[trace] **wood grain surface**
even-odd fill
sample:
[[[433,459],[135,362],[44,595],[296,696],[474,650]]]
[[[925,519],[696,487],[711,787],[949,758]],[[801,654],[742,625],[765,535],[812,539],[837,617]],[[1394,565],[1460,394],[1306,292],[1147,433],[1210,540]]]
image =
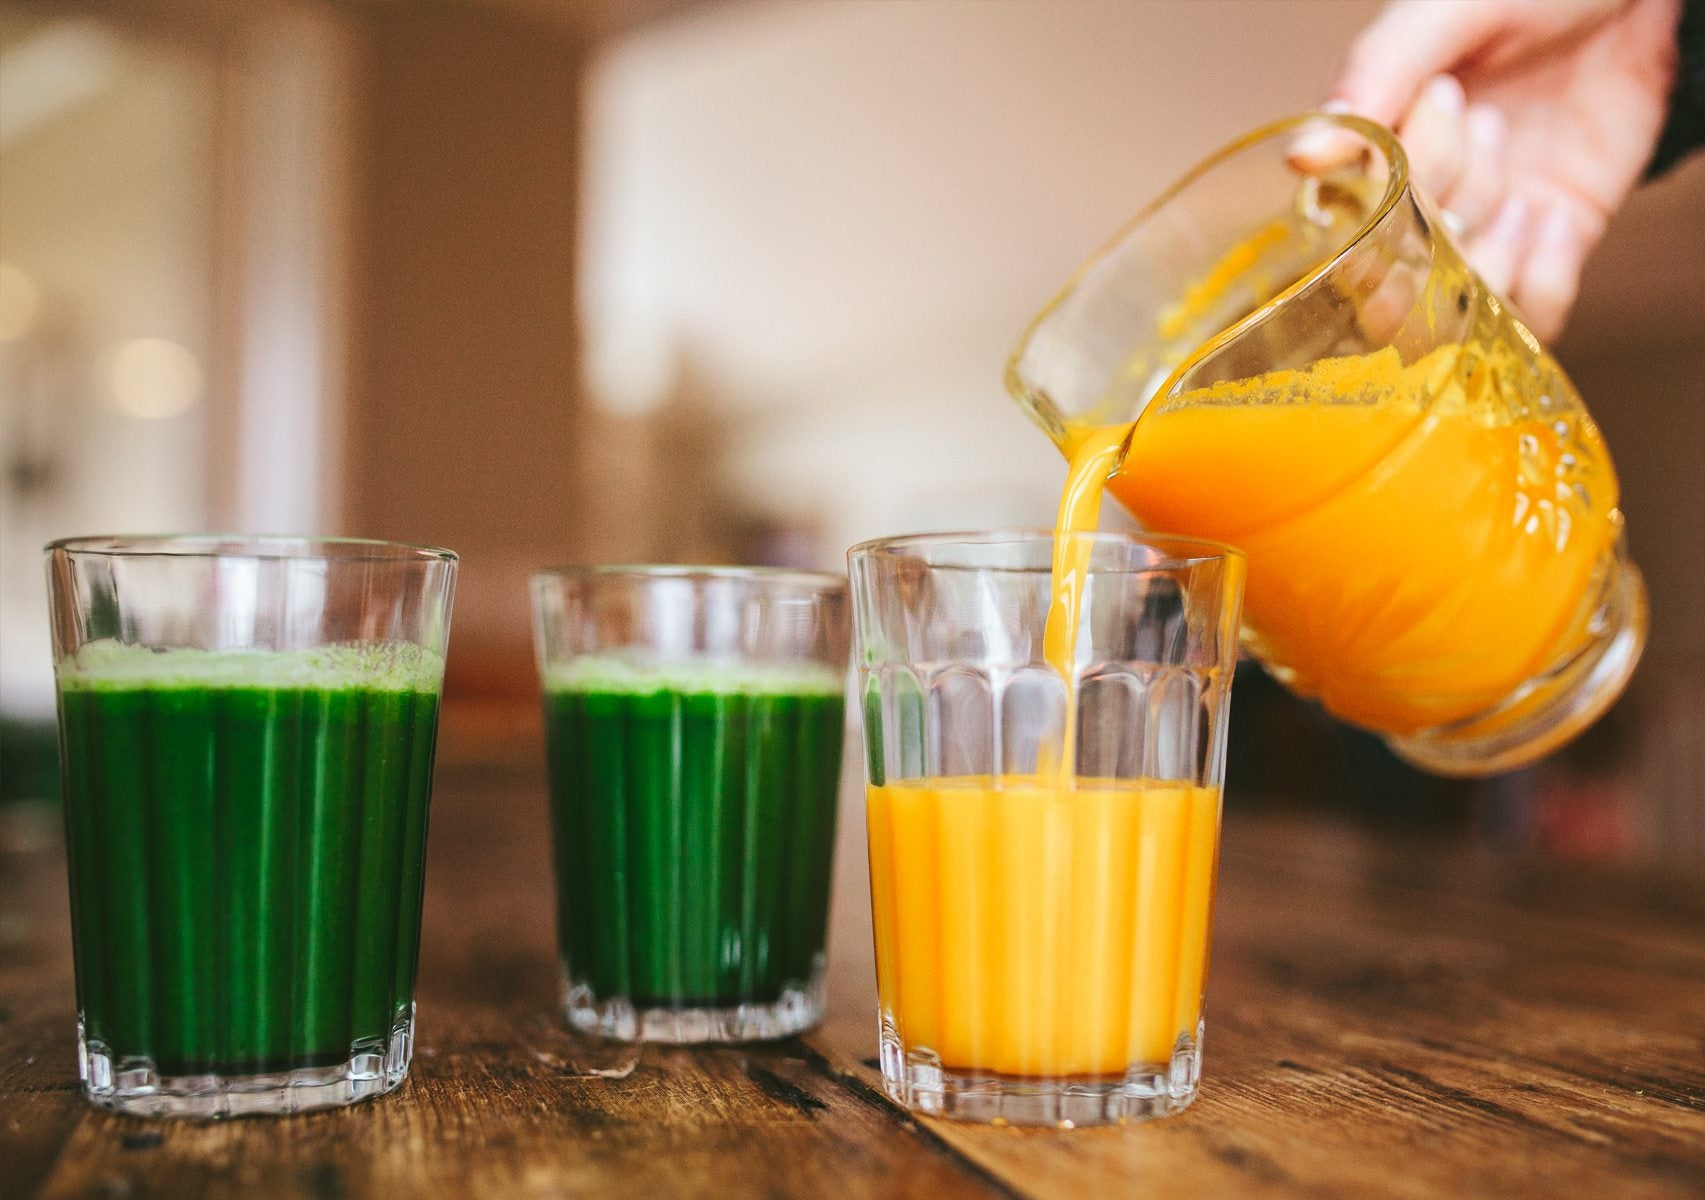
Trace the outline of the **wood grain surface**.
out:
[[[443,771],[434,802],[417,1053],[411,1078],[396,1095],[342,1112],[203,1125],[118,1118],[87,1107],[75,1078],[73,1000],[62,858],[53,837],[0,858],[0,1198],[300,1197],[306,1200],[519,1197],[966,1197],[999,1196],[1664,1198],[1705,1197],[1705,889],[1695,877],[1578,868],[1492,855],[1463,842],[1426,842],[1291,817],[1231,815],[1225,831],[1202,1099],[1184,1116],[1134,1127],[1067,1131],[999,1129],[912,1118],[884,1098],[876,1070],[869,936],[857,806],[842,824],[829,1020],[813,1035],[763,1047],[634,1050],[570,1036],[557,1018],[543,786],[532,773]]]

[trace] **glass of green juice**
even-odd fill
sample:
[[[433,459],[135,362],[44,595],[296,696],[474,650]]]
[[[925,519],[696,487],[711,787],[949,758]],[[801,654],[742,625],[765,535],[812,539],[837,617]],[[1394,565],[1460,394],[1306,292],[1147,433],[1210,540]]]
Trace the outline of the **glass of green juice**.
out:
[[[427,811],[456,560],[448,551],[353,539],[201,536],[74,538],[47,547],[57,684],[83,1088],[97,1106],[135,1115],[209,1118],[295,1112],[346,1105],[390,1091],[404,1081],[411,1061]]]
[[[543,688],[558,896],[558,931],[567,1020],[574,1029],[616,1039],[679,1043],[740,1041],[788,1036],[818,1023],[824,1008],[825,943],[843,740],[849,621],[844,577],[780,569],[629,566],[549,569],[533,578],[536,645]]]

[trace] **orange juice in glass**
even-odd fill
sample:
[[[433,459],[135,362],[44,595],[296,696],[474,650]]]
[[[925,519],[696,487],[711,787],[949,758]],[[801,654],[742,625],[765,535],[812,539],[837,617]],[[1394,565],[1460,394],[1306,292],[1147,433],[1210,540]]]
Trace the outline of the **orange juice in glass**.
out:
[[[1172,1114],[1194,1099],[1200,1072],[1201,1018],[1218,841],[1225,730],[1243,574],[1242,556],[1212,542],[1115,534],[1065,534],[1071,603],[1055,604],[1055,538],[1041,532],[922,536],[865,543],[849,553],[866,751],[868,833],[885,1087],[896,1100],[920,1112],[1017,1124],[1096,1125]]]
[[[1616,478],[1603,439],[1566,376],[1506,304],[1474,275],[1409,180],[1402,148],[1386,129],[1354,117],[1313,115],[1278,122],[1237,141],[1194,169],[1093,258],[1030,327],[1008,366],[1008,388],[1076,466],[1079,489],[1104,484],[1146,527],[1214,538],[1239,547],[1248,557],[1244,642],[1285,684],[1346,720],[1382,734],[1400,756],[1440,774],[1483,774],[1531,762],[1587,726],[1619,695],[1638,659],[1647,627],[1643,584],[1625,549]],[[1328,158],[1303,170],[1296,152],[1305,134],[1334,147]]]

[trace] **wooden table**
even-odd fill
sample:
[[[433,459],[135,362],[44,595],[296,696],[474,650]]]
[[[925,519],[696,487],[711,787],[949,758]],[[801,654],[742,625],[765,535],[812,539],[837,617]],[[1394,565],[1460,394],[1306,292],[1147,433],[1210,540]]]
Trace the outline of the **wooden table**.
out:
[[[999,1129],[912,1118],[884,1098],[877,1072],[861,825],[854,805],[843,823],[829,1021],[813,1035],[765,1047],[624,1050],[571,1037],[558,1019],[542,781],[527,773],[442,771],[434,811],[417,1052],[411,1080],[394,1096],[344,1112],[210,1125],[147,1122],[95,1112],[82,1101],[74,1072],[72,987],[62,861],[56,844],[0,859],[0,1197],[301,1197],[305,1200],[592,1196],[837,1197],[891,1196],[1416,1197],[1705,1197],[1705,889],[1697,878],[1574,868],[1501,858],[1459,842],[1420,843],[1318,820],[1232,814],[1225,833],[1202,1099],[1184,1116],[1139,1126],[1071,1131]]]

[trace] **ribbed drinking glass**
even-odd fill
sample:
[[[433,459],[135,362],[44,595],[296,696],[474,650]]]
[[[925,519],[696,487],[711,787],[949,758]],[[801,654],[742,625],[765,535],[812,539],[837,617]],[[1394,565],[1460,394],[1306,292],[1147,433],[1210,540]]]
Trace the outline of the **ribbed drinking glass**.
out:
[[[533,583],[538,660],[543,686],[558,894],[558,934],[568,1022],[576,1029],[622,1039],[674,1042],[736,1041],[787,1036],[816,1024],[823,1012],[826,930],[843,739],[848,629],[845,579],[804,571],[657,566],[568,568],[539,573]]]
[[[1175,1114],[1196,1096],[1201,1056],[1201,1012],[1218,843],[1227,710],[1235,661],[1243,564],[1238,554],[1211,542],[1105,533],[1077,536],[1088,561],[1077,644],[1064,673],[1044,657],[1054,540],[1046,533],[922,535],[866,543],[850,551],[857,664],[865,734],[869,852],[880,1011],[881,1066],[888,1095],[918,1111],[973,1120],[1073,1126]]]
[[[456,560],[448,551],[342,539],[192,536],[70,539],[48,547],[78,1003],[80,1065],[85,1093],[97,1105],[137,1115],[202,1117],[293,1112],[348,1104],[398,1087],[410,1067],[429,793]]]

